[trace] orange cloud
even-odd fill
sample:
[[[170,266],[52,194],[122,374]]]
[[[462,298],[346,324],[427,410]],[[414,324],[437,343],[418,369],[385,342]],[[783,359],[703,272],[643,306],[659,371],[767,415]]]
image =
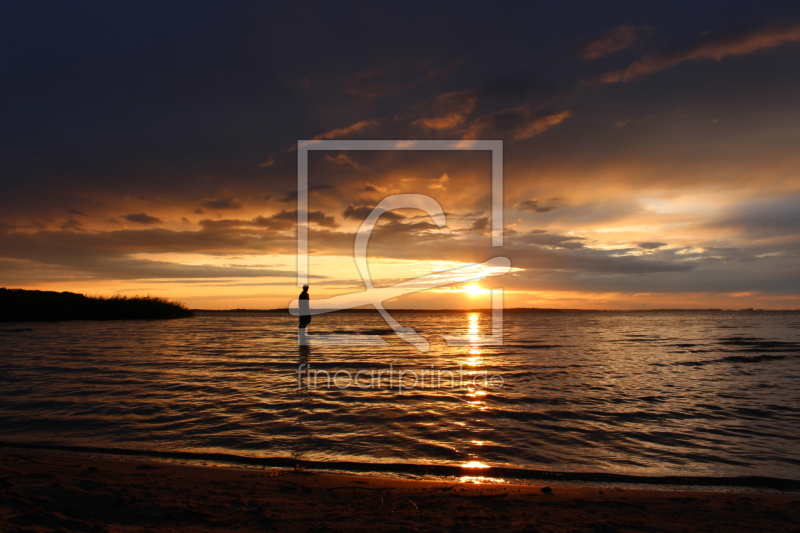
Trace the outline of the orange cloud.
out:
[[[442,117],[419,119],[413,122],[412,125],[417,126],[421,126],[428,129],[441,130],[454,128],[463,123],[466,117],[461,113],[453,113]]]
[[[717,35],[704,39],[699,42],[668,52],[661,52],[649,55],[621,70],[602,75],[600,79],[603,83],[627,82],[644,75],[661,71],[687,61],[715,60],[719,61],[726,57],[750,54],[757,51],[774,48],[787,43],[800,41],[800,22],[789,25],[763,27],[733,34]]]
[[[472,122],[463,138],[468,139],[492,139],[499,138],[503,139],[522,140],[535,136],[560,123],[572,115],[572,112],[567,110],[546,115],[534,111],[524,105],[493,113],[479,118]]]
[[[130,222],[134,222],[146,225],[158,223],[163,222],[159,218],[145,214],[147,213],[130,214],[120,217]],[[81,224],[78,222],[79,226]]]
[[[585,42],[578,47],[578,52],[581,57],[585,59],[597,59],[625,49],[631,46],[638,38],[637,34],[638,30],[635,26],[623,25],[603,33],[596,37]],[[650,28],[640,28],[646,30]]]
[[[342,165],[351,167],[355,169],[359,169],[359,166],[354,160],[343,153],[340,153],[335,156],[326,155],[324,158],[327,161],[333,163],[337,165]]]
[[[428,129],[441,130],[455,128],[464,122],[477,105],[477,93],[473,90],[465,90],[467,91],[450,92],[437,96],[429,106],[429,114],[437,115],[431,118],[421,118],[412,122],[412,126],[420,126]]]
[[[271,155],[270,155],[267,160],[263,162],[258,165],[259,168],[264,168],[272,166],[276,164],[276,162],[275,158]]]
[[[313,137],[313,140],[318,140],[335,139],[345,137],[353,133],[360,132],[370,129],[378,125],[379,121],[373,120],[367,120],[358,122],[348,127],[335,129],[317,135]]]

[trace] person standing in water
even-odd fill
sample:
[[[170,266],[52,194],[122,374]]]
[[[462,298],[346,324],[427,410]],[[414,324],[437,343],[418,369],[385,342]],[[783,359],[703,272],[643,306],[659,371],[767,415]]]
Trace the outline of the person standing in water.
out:
[[[306,326],[311,322],[310,307],[308,289],[308,285],[304,285],[303,289],[298,298],[299,304],[299,329],[301,334],[305,333]]]

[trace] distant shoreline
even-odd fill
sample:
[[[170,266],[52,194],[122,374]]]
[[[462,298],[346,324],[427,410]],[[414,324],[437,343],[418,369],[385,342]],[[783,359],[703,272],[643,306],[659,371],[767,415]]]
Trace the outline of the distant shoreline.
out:
[[[0,322],[48,322],[82,320],[150,320],[184,318],[194,316],[194,311],[188,309],[184,304],[150,296],[139,296],[89,297],[78,293],[0,288]]]
[[[731,309],[714,308],[702,309],[661,308],[657,309],[634,309],[626,310],[604,309],[569,309],[547,308],[504,308],[503,313],[563,312],[568,313],[577,313],[581,312],[596,313],[641,313],[664,312],[747,312],[761,313],[766,312],[800,312],[800,309],[759,309],[753,308]],[[491,312],[492,308],[452,309],[421,309],[387,308],[388,312],[409,313],[448,313]],[[263,313],[267,314],[282,313],[289,313],[288,308],[270,309],[238,309],[192,309],[193,312],[206,313]],[[338,311],[332,311],[329,313],[377,313],[377,310],[370,308],[357,308]]]

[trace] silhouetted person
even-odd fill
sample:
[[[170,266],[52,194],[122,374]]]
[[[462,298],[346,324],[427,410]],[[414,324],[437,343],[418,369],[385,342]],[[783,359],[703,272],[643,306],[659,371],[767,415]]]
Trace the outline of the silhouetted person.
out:
[[[305,328],[311,321],[308,289],[308,285],[304,285],[303,289],[298,298],[299,302],[299,323],[300,333],[305,333]]]

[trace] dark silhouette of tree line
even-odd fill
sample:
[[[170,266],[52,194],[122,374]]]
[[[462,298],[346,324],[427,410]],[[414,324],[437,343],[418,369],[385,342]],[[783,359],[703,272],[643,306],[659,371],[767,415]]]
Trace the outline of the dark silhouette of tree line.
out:
[[[44,321],[91,320],[168,319],[190,317],[195,313],[181,303],[167,300],[163,298],[148,296],[136,296],[90,297],[76,293],[0,288],[0,322]]]

